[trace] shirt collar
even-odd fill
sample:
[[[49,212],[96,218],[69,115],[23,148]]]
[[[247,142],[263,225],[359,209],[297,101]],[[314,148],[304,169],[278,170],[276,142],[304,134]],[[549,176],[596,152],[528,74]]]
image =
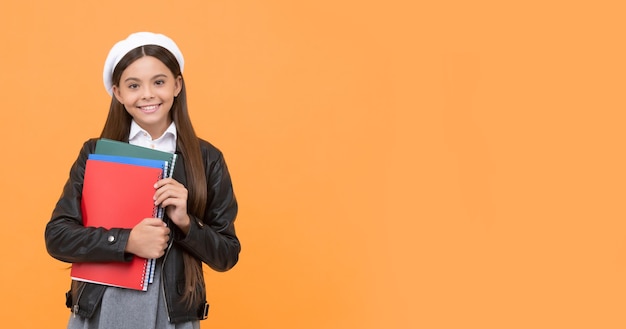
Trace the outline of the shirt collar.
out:
[[[136,123],[134,119],[131,122],[130,132],[129,136],[129,140],[132,140],[136,138],[138,134],[142,133],[146,133],[149,135],[149,133],[142,128]],[[171,123],[163,134],[163,135],[155,139],[156,140],[160,139],[169,134],[173,136],[174,140],[176,140],[177,136],[177,131],[176,126],[173,121]],[[154,138],[154,136],[150,136],[150,137]]]

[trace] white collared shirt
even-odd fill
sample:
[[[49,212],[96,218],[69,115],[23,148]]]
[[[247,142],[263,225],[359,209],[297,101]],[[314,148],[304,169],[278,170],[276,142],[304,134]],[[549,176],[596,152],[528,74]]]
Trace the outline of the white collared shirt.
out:
[[[149,133],[143,129],[132,119],[129,137],[129,144],[131,144],[162,151],[171,153],[175,153],[176,149],[177,130],[174,122],[171,123],[164,133],[159,137],[154,140]]]

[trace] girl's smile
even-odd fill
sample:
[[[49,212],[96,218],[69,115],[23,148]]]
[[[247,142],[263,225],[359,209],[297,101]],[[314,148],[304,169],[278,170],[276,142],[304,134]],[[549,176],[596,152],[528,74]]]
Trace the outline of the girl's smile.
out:
[[[154,105],[150,105],[142,106],[138,106],[140,110],[144,113],[153,113],[157,111],[160,108],[161,104],[158,104]]]

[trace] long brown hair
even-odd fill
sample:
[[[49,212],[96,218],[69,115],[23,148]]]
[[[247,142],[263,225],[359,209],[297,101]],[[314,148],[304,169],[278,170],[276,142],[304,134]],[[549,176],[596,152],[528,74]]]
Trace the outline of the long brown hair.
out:
[[[170,111],[170,115],[177,128],[177,148],[180,152],[184,160],[188,193],[188,212],[197,217],[202,218],[206,209],[207,191],[206,177],[198,138],[193,128],[188,112],[184,80],[177,60],[169,51],[162,47],[155,45],[146,45],[134,49],[127,53],[119,62],[113,72],[112,79],[114,85],[119,86],[122,73],[128,66],[138,59],[145,56],[152,56],[158,59],[168,67],[175,77],[181,76],[182,87],[180,93],[175,99]],[[108,116],[100,137],[123,141],[128,141],[132,118],[121,103],[114,97],[112,97]],[[198,288],[200,283],[203,278],[201,262],[186,251],[183,251],[185,282],[186,289],[183,296],[183,300],[189,308],[193,305],[201,302],[201,292]]]

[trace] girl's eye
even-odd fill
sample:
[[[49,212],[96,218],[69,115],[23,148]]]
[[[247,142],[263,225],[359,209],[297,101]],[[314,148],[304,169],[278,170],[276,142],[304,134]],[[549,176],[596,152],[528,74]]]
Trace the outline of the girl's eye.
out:
[[[162,85],[166,82],[162,80],[158,80],[154,82],[156,83],[154,84],[158,85]]]
[[[128,87],[131,89],[135,89],[139,87],[139,85],[137,84],[130,84]]]

